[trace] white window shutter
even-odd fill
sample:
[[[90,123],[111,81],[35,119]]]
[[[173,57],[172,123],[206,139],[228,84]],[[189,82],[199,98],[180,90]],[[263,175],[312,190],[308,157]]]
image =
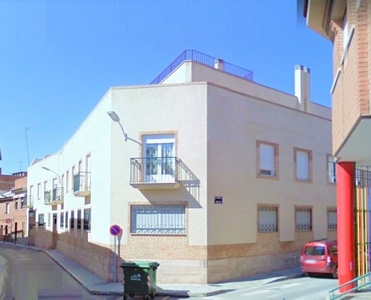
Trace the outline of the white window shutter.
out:
[[[297,175],[297,179],[300,180],[309,180],[309,156],[308,152],[302,151],[297,151],[296,156],[296,161]]]
[[[271,171],[271,176],[274,176],[275,174],[275,162],[274,147],[273,145],[261,144],[260,145],[260,170],[267,170]]]

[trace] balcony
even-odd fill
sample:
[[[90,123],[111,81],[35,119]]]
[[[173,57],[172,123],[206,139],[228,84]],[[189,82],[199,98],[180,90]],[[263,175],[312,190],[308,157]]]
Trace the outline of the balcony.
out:
[[[180,169],[179,164],[180,160],[176,157],[152,157],[150,158],[131,158],[130,177],[130,185],[135,188],[142,189],[174,189],[179,188],[180,184],[179,177],[179,171]]]
[[[33,208],[34,200],[32,195],[27,195],[26,197],[22,198],[21,207],[22,208]]]
[[[89,197],[91,194],[91,189],[90,172],[78,172],[78,173],[74,175],[73,191],[75,196],[80,197]]]
[[[57,187],[53,189],[54,190],[44,192],[44,204],[47,205],[52,205],[63,204],[64,202],[63,191],[63,187]]]

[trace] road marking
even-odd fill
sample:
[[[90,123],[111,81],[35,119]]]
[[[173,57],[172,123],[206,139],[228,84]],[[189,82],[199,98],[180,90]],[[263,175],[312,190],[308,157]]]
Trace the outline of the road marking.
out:
[[[170,298],[171,297],[167,296],[161,299],[162,300],[166,300]]]

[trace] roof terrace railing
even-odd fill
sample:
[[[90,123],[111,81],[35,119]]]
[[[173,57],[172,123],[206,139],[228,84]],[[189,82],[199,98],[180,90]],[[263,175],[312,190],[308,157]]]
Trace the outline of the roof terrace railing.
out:
[[[206,54],[193,50],[185,50],[158,76],[149,84],[158,84],[164,80],[167,76],[183,62],[188,60],[191,61],[195,61],[208,66],[214,68],[215,63],[218,59],[210,56]],[[223,61],[224,67],[225,72],[239,77],[248,80],[253,81],[253,72],[251,71],[234,65]]]

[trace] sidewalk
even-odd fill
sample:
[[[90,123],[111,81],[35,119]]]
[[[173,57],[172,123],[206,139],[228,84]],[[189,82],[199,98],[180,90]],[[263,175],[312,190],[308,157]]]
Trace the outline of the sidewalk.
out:
[[[301,277],[303,275],[299,267],[297,268],[276,271],[260,275],[250,276],[236,281],[214,284],[157,284],[156,291],[156,295],[164,296],[183,297],[202,297],[214,295],[235,290],[242,289],[265,284],[270,282],[284,280],[291,278]],[[16,246],[29,248],[45,252],[50,257],[64,269],[82,285],[87,290],[92,294],[107,295],[123,295],[123,287],[122,283],[108,283],[98,276],[80,265],[71,259],[66,255],[57,250],[47,250],[28,245],[16,244]]]

